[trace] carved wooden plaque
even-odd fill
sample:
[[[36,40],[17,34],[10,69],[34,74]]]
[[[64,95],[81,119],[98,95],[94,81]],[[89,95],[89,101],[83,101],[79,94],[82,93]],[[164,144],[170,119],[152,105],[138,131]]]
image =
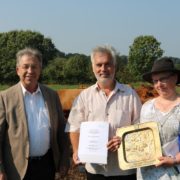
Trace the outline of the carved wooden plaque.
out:
[[[122,141],[119,149],[118,150],[118,155],[119,165],[122,170],[131,169],[139,167],[148,166],[156,164],[159,162],[158,157],[162,156],[161,146],[160,141],[158,127],[156,122],[146,122],[148,123],[143,123],[124,127],[117,129],[116,135],[121,137]]]

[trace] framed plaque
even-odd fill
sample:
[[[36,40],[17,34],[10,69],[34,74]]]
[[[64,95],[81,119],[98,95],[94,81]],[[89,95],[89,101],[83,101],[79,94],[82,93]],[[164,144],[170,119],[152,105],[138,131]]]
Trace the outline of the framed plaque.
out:
[[[149,122],[145,123],[142,123],[124,127],[120,128],[117,129],[116,135],[120,137],[122,141],[119,149],[118,150],[118,159],[120,168],[124,170],[136,168],[146,166],[154,165],[158,163],[159,162],[158,157],[162,156],[162,152],[161,147],[158,126],[156,122]]]

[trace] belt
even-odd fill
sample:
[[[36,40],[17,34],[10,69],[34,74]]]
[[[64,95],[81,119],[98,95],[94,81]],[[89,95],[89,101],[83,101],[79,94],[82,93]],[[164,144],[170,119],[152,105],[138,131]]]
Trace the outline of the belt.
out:
[[[49,149],[46,154],[45,154],[41,156],[35,156],[29,157],[29,160],[32,161],[34,160],[39,161],[41,160],[50,154],[51,150]]]
[[[46,155],[42,156],[37,156],[29,157],[30,162],[32,160],[40,160]]]

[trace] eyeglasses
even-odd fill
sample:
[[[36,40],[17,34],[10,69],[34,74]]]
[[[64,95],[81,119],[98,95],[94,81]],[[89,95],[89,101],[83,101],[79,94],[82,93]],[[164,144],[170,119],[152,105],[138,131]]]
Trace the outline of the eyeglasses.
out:
[[[152,79],[152,83],[155,84],[159,83],[158,82],[158,81],[164,84],[166,84],[171,76],[175,75],[174,74],[170,74],[167,76],[165,76],[158,79]]]
[[[31,64],[33,65],[29,64],[25,64],[18,66],[25,70],[29,69],[30,68],[34,70],[38,68],[38,65]]]

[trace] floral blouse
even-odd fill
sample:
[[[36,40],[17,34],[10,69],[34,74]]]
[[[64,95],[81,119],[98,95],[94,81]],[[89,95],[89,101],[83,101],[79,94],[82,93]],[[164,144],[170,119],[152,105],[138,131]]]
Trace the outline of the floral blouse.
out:
[[[167,143],[175,139],[180,131],[180,103],[173,107],[169,112],[165,113],[161,112],[157,109],[156,109],[154,105],[155,99],[152,99],[147,102],[142,106],[141,113],[140,122],[143,122],[154,121],[158,122],[158,126],[160,135],[161,144],[162,146]],[[162,167],[164,166],[159,167],[151,166],[147,167],[138,168],[137,171],[137,180],[180,180],[180,175],[174,167]]]

